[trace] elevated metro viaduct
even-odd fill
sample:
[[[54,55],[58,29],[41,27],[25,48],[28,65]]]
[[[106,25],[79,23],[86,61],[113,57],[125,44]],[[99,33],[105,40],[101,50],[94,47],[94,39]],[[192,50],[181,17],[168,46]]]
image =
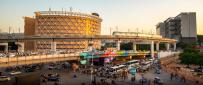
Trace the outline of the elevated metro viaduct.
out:
[[[112,40],[117,42],[117,50],[120,50],[120,43],[123,41],[128,41],[133,42],[133,46],[134,52],[138,52],[136,50],[136,44],[150,44],[150,51],[149,51],[152,58],[154,58],[154,52],[155,54],[154,47],[155,49],[154,45],[156,44],[156,51],[159,51],[159,44],[162,43],[166,43],[166,49],[169,50],[170,46],[170,44],[173,44],[173,50],[176,50],[176,43],[177,41],[173,39],[164,38],[160,37],[146,36],[124,36],[112,35],[114,36],[108,35],[104,35],[88,36],[74,35],[71,35],[67,36],[59,36],[55,37],[45,36],[3,36],[5,37],[0,36],[0,43],[4,43],[4,45],[6,45],[5,43],[9,42],[13,42],[17,43],[18,45],[24,45],[22,44],[18,44],[19,43],[23,43],[27,41],[51,41],[51,48],[50,50],[54,51],[58,50],[56,48],[56,41],[60,41],[77,40],[88,40],[90,44],[91,44],[93,40],[103,40],[112,41]],[[37,63],[44,62],[44,60],[40,55],[38,56],[33,57],[29,56],[25,57],[20,57],[14,58],[16,57],[6,59],[6,60],[1,59],[2,62],[8,62],[10,63],[4,63],[0,64],[0,68],[2,65],[3,67],[15,65],[20,64],[18,65],[29,64],[27,63],[29,62],[33,63],[33,62]],[[74,56],[64,55],[60,57],[55,56],[54,58],[53,56],[47,57],[45,55],[45,60],[50,60],[49,62],[57,61],[72,60],[78,60],[78,54],[76,54],[74,58]],[[20,48],[20,51],[19,49],[17,50],[21,52],[21,50],[24,48]],[[13,58],[13,62],[9,62],[10,61],[12,60]],[[27,61],[27,62],[23,62],[26,61]],[[22,47],[24,46],[20,46]]]
[[[151,36],[136,36],[112,35],[93,35],[95,36],[87,35],[67,35],[65,36],[57,36],[53,37],[47,36],[8,36],[0,37],[0,42],[2,43],[9,42],[13,42],[20,43],[28,41],[51,41],[51,49],[52,51],[56,51],[56,45],[55,41],[60,41],[77,40],[88,40],[89,42],[89,43],[94,40],[113,40],[117,42],[117,50],[120,50],[120,43],[123,41],[129,41],[133,42],[133,48],[135,52],[136,50],[136,44],[147,43],[145,44],[150,44],[150,50],[152,59],[154,55],[154,44],[156,44],[156,50],[159,51],[159,44],[162,43],[166,43],[166,50],[169,50],[170,48],[170,44],[173,44],[173,50],[176,50],[176,44],[177,40],[166,38]]]

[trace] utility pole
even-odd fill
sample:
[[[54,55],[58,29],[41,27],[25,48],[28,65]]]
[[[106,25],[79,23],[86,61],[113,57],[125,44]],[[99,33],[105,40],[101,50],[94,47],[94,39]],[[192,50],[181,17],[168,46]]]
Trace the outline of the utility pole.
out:
[[[70,12],[74,11],[73,10],[72,6],[71,8],[70,6]]]
[[[19,29],[19,35],[20,33],[20,27]]]
[[[137,30],[137,34],[138,32],[138,28],[136,28]]]
[[[12,29],[9,25],[9,34],[11,34],[11,29]]]
[[[143,28],[142,30],[142,35],[143,33]]]
[[[111,34],[112,28],[110,26],[110,36]]]

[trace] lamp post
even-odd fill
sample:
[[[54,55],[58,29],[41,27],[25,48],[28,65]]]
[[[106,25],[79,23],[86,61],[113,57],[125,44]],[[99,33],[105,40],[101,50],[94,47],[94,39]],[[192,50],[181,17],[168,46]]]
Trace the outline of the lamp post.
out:
[[[92,47],[93,43],[94,42],[90,42],[91,44],[90,43],[91,47],[90,45],[91,49],[91,84],[93,80],[93,45]]]

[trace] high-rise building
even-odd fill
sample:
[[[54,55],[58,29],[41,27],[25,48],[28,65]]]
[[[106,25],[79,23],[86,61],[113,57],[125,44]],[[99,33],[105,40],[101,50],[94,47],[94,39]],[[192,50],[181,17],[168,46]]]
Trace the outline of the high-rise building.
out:
[[[31,18],[34,19],[34,24],[33,21],[27,18],[25,18],[25,33],[23,34],[27,35],[29,34],[39,36],[50,36],[54,37],[70,35],[100,35],[101,27],[101,22],[102,20],[97,13],[87,14],[76,12],[69,11],[71,12],[63,11],[38,11],[40,12],[35,12],[35,18]],[[61,50],[82,50],[87,48],[88,46],[88,41],[86,40],[72,40],[70,41],[55,41],[56,49]],[[51,48],[51,41],[38,41],[34,42],[34,50],[50,50]],[[94,40],[93,43],[93,47],[96,48],[100,48],[100,41],[96,40]],[[28,48],[24,50],[31,50]],[[28,26],[27,27],[28,24],[32,24]]]
[[[180,42],[186,42],[186,43],[190,42],[197,41],[196,19],[196,13],[194,12],[185,12],[181,13],[175,17],[171,17],[167,19],[163,22],[158,23],[156,28],[157,34],[159,34],[163,36],[164,37],[175,39],[179,41]]]
[[[157,36],[158,35],[162,35],[162,37],[165,37],[165,29],[164,31],[165,27],[164,28],[165,24],[162,22],[161,22],[157,24],[156,31]]]

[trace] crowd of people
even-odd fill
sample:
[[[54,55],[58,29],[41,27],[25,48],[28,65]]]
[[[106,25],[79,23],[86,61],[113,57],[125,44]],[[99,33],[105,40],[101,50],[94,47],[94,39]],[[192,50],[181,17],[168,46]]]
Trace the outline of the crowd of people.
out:
[[[177,62],[176,62],[178,58],[178,56],[174,56],[176,57],[172,57],[167,59],[162,59],[162,65],[165,71],[169,73],[170,73],[170,78],[171,80],[176,79],[178,79],[183,82],[187,83],[187,81],[192,81],[196,83],[197,84],[203,84],[203,78],[202,78],[198,76],[193,75],[188,68],[184,68],[187,66],[183,65],[182,65]]]

